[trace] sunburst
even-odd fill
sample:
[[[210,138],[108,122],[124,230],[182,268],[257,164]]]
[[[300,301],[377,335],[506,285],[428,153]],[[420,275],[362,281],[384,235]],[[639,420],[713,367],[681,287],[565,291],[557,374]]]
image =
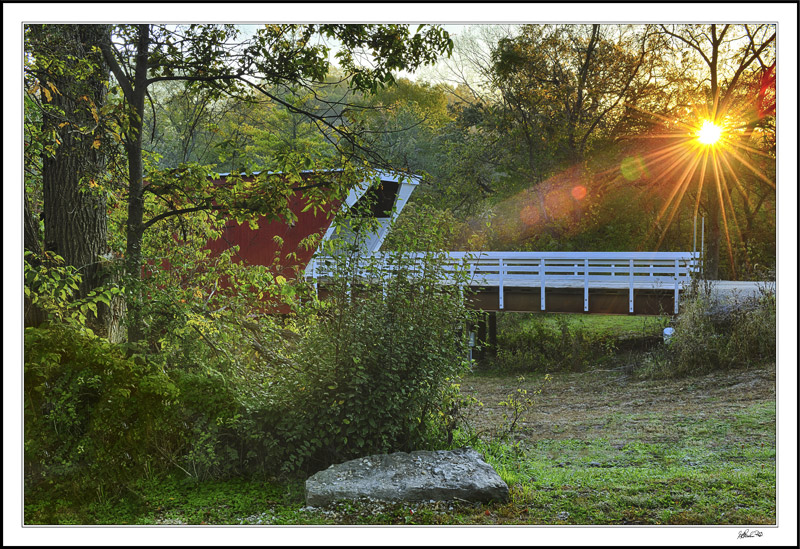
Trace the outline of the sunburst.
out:
[[[713,145],[718,142],[722,135],[723,129],[710,120],[704,120],[701,126],[697,133],[697,138],[700,143],[706,145]]]
[[[696,192],[693,215],[696,220],[705,186],[718,210],[732,272],[736,277],[736,268],[733,254],[732,233],[741,239],[740,225],[729,189],[734,185],[749,206],[750,198],[741,181],[741,174],[748,171],[774,189],[776,184],[752,160],[752,156],[773,158],[768,154],[748,144],[754,120],[752,110],[746,105],[738,109],[731,109],[724,113],[713,112],[701,106],[688,121],[675,121],[650,113],[641,113],[659,118],[674,129],[664,133],[644,136],[650,139],[665,139],[666,143],[652,148],[642,155],[642,160],[652,175],[647,190],[653,190],[667,183],[669,191],[645,240],[649,241],[655,232],[661,228],[656,250],[663,244],[668,230],[690,190]]]

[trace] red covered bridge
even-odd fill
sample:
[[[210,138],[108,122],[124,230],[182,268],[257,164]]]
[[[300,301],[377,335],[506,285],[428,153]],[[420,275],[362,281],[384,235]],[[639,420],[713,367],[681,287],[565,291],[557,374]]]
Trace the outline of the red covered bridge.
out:
[[[238,256],[244,264],[274,266],[277,258],[282,273],[302,273],[315,253],[332,234],[334,230],[333,222],[336,216],[352,208],[366,207],[379,223],[377,230],[365,236],[368,252],[378,252],[392,223],[402,210],[414,189],[419,183],[418,178],[394,173],[378,171],[375,179],[364,181],[351,190],[345,200],[328,202],[322,209],[303,211],[308,203],[298,189],[289,201],[289,208],[297,216],[293,224],[277,220],[269,221],[263,217],[258,220],[258,229],[251,229],[248,223],[240,224],[233,220],[228,222],[221,237],[207,245],[214,252],[219,253],[235,245],[239,246]],[[317,248],[304,249],[300,244],[303,240],[315,234],[322,238]],[[220,174],[221,181],[231,174]],[[306,176],[316,172],[305,172]]]

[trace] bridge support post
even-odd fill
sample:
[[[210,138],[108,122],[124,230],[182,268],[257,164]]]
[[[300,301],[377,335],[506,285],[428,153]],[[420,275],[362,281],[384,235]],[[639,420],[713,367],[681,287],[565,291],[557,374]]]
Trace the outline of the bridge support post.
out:
[[[540,279],[540,294],[541,306],[540,304],[541,311],[545,311],[545,260],[543,257],[540,261],[539,271]]]
[[[629,313],[633,314],[634,310],[634,260],[630,258],[629,263],[629,270],[630,268],[629,277]]]
[[[589,275],[589,260],[584,258],[584,312],[589,312],[589,299],[588,295]]]

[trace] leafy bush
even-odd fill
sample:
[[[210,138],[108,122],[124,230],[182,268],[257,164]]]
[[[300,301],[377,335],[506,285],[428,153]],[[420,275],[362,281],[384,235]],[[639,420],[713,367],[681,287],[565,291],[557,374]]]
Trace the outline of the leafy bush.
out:
[[[306,320],[310,327],[298,349],[294,370],[284,370],[277,385],[284,412],[279,418],[276,427],[285,470],[304,468],[318,469],[334,462],[367,454],[416,449],[441,445],[451,423],[450,407],[457,392],[456,380],[468,366],[464,326],[467,319],[463,298],[456,287],[442,286],[437,280],[439,267],[434,256],[427,257],[425,278],[417,278],[411,272],[411,257],[395,256],[395,273],[384,278],[384,285],[357,286],[347,275],[359,258],[342,256],[339,274],[331,281],[331,293]]]
[[[27,249],[24,253],[24,294],[27,319],[33,308],[39,309],[45,319],[67,323],[82,331],[88,330],[87,323],[92,317],[97,318],[99,306],[111,306],[111,300],[120,295],[122,291],[116,285],[110,284],[93,289],[85,297],[78,299],[74,297],[83,279],[78,269],[65,263],[62,257],[47,251],[40,257]]]
[[[758,296],[749,299],[733,311],[733,330],[724,350],[723,358],[728,364],[738,366],[758,362],[774,361],[776,357],[777,328],[776,319],[776,297],[774,290],[764,287]]]
[[[66,324],[46,324],[40,327],[25,329],[24,396],[24,421],[26,478],[30,487],[45,482],[80,490],[92,487],[105,490],[117,490],[130,480],[161,468],[156,456],[177,451],[182,445],[182,434],[171,420],[177,396],[177,388],[164,373],[140,358],[127,358],[120,347]]]

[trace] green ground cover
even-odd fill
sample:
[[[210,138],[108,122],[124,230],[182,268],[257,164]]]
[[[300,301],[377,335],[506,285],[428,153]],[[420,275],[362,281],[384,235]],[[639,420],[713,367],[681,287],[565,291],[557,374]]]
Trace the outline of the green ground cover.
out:
[[[259,479],[197,482],[179,477],[143,479],[122,496],[111,498],[98,493],[91,501],[74,502],[68,497],[32,493],[25,508],[25,524],[106,524],[149,525],[178,524],[273,525],[356,524],[639,524],[774,525],[776,515],[775,404],[769,388],[763,388],[775,374],[773,369],[726,373],[727,384],[715,376],[658,382],[634,381],[614,384],[610,373],[556,375],[510,437],[485,436],[468,442],[482,452],[511,488],[510,503],[478,504],[443,502],[432,504],[373,504],[343,503],[324,510],[305,508],[302,480],[285,481]],[[491,414],[499,394],[510,392],[517,382],[513,377],[483,375],[464,379],[464,386],[486,400],[482,413],[489,422],[502,423],[498,414]],[[568,413],[564,406],[565,394],[572,409],[581,409],[585,420],[562,430],[555,422],[548,428],[544,418]],[[762,387],[757,392],[736,390],[747,384]],[[602,408],[602,400],[615,404]]]
[[[662,334],[662,330],[668,324],[669,316],[613,315],[589,314],[553,314],[541,313],[523,314],[515,313],[525,318],[520,322],[523,328],[533,323],[540,322],[554,331],[559,330],[560,325],[565,322],[571,332],[582,330],[587,334],[593,336],[627,337],[642,336],[657,336]]]

